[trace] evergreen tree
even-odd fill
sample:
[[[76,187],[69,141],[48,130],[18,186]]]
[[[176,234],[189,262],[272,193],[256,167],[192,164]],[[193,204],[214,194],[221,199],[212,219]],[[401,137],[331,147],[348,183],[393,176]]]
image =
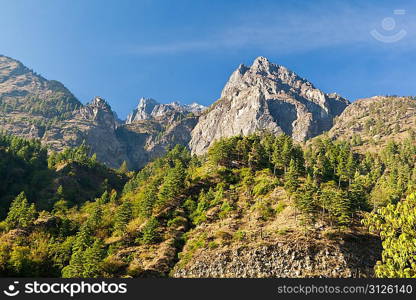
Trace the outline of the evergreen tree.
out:
[[[128,166],[126,161],[123,161],[123,162],[120,166],[118,170],[118,172],[122,174],[126,174],[129,170],[128,171]]]
[[[72,248],[74,253],[83,251],[91,245],[93,233],[90,222],[86,222],[81,225],[80,229],[77,234]]]
[[[349,224],[351,220],[351,214],[352,212],[350,202],[348,198],[347,193],[342,190],[340,190],[335,194],[335,198],[332,201],[332,206],[333,206],[332,210],[334,211],[336,217],[336,221],[338,225],[344,226]]]
[[[103,214],[103,210],[101,202],[97,201],[99,202],[96,202],[90,215],[87,221],[91,228],[91,230],[93,230],[97,229],[100,225],[102,220]]]
[[[146,244],[152,244],[158,241],[159,237],[157,230],[159,225],[159,223],[155,217],[151,217],[147,222],[144,227],[142,231],[141,243]]]
[[[309,174],[304,185],[299,191],[296,195],[295,202],[296,207],[299,209],[304,216],[307,222],[312,222],[315,220],[315,216],[317,211],[316,202],[316,186],[313,181]]]
[[[284,186],[289,195],[293,194],[297,189],[299,186],[298,173],[296,165],[294,159],[290,160],[290,161],[288,170],[285,173],[285,181]]]
[[[131,203],[128,201],[124,201],[118,208],[116,212],[115,218],[114,229],[116,234],[119,235],[123,235],[127,225],[130,220],[131,220],[132,216],[132,210]]]
[[[139,210],[139,214],[142,216],[147,218],[151,216],[153,211],[153,207],[158,196],[157,191],[157,186],[152,184],[147,186],[146,186],[144,191],[143,194],[143,198],[140,204]]]
[[[179,195],[182,190],[184,186],[184,182],[186,177],[186,172],[182,162],[176,159],[174,168],[169,169],[165,177],[164,178],[158,194],[158,206],[162,206],[170,200],[172,200]]]
[[[8,213],[5,221],[9,230],[17,228],[25,228],[32,224],[35,219],[36,215],[36,210],[34,204],[29,204],[26,197],[24,192],[21,192],[12,202]]]
[[[356,172],[353,180],[349,187],[348,192],[348,197],[350,200],[351,204],[351,208],[354,210],[366,210],[368,207],[367,198],[367,194],[363,176]]]
[[[79,250],[78,250],[74,252],[73,253],[70,260],[70,261],[68,265],[62,269],[62,277],[65,278],[81,278],[83,274],[84,268],[83,269],[84,260],[83,251]]]
[[[262,168],[266,166],[265,159],[265,152],[262,146],[258,141],[254,141],[253,145],[252,143],[251,149],[248,155],[248,164],[250,168],[257,170]]]
[[[92,246],[86,249],[83,255],[82,273],[82,277],[87,278],[96,278],[100,276],[102,272],[102,260],[104,256],[101,243],[97,238]]]

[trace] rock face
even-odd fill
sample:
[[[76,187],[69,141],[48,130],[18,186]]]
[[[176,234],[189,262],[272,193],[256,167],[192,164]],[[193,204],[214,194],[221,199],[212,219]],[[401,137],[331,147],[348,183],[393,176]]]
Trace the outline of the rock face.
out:
[[[194,153],[200,154],[206,151],[213,141],[225,137],[241,134],[245,135],[259,131],[266,130],[279,134],[284,133],[290,135],[296,140],[303,141],[330,129],[333,123],[333,118],[340,114],[350,102],[335,94],[325,94],[310,83],[284,67],[272,63],[263,57],[258,57],[250,68],[241,64],[232,75],[222,91],[221,98],[216,102],[201,116],[197,125],[193,131],[190,147]]]
[[[128,117],[125,125],[119,127],[117,131],[118,138],[123,142],[128,157],[135,165],[140,167],[145,165],[149,161],[164,154],[166,149],[178,144],[187,146],[191,138],[191,132],[197,123],[200,114],[206,107],[196,104],[186,105],[182,105],[177,102],[166,104],[161,104],[153,99],[141,98],[137,107]],[[138,149],[144,149],[139,152]]]
[[[241,246],[237,248],[222,250],[212,250],[200,253],[184,266],[177,264],[172,273],[174,277],[209,278],[268,278],[272,277],[285,278],[328,277],[344,278],[359,277],[374,277],[373,267],[380,257],[381,249],[380,241],[376,237],[368,236],[359,241],[330,242],[320,243],[312,240],[302,241],[288,240],[267,245],[249,246]]]

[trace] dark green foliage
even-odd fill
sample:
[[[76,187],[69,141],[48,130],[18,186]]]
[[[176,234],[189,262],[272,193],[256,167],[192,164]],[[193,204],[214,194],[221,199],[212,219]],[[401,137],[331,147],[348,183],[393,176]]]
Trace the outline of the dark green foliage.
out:
[[[296,218],[309,228],[316,222],[341,229],[356,220],[363,211],[398,203],[416,188],[416,149],[414,141],[409,139],[401,143],[390,143],[379,153],[360,154],[353,151],[350,143],[332,141],[324,138],[314,140],[303,148],[286,135],[277,136],[267,133],[244,137],[240,136],[219,140],[210,148],[207,155],[193,158],[184,146],[176,146],[163,157],[155,160],[138,172],[114,171],[100,164],[85,145],[48,156],[38,141],[28,141],[8,136],[0,136],[0,198],[4,214],[0,226],[0,276],[42,276],[89,277],[137,275],[141,269],[130,270],[131,264],[141,260],[133,255],[147,249],[156,249],[160,245],[169,245],[179,250],[186,241],[186,231],[198,225],[197,231],[212,222],[226,222],[240,217],[243,211],[257,211],[260,222],[267,222],[277,216],[288,205],[296,208]],[[211,241],[213,248],[217,242]],[[130,180],[123,184],[129,175]]]
[[[25,195],[22,191],[16,198],[11,205],[5,221],[6,225],[9,230],[14,229],[22,229],[26,228],[32,224],[35,218],[36,214],[36,210],[34,204],[29,204]]]
[[[300,183],[299,182],[298,177],[299,175],[297,167],[295,162],[292,158],[290,161],[288,170],[285,173],[284,179],[285,183],[284,184],[285,188],[289,194],[291,194],[295,192],[298,188]]]
[[[157,231],[158,227],[159,227],[159,223],[155,217],[151,217],[146,223],[142,231],[142,235],[139,241],[143,244],[151,244],[156,243],[159,239],[159,235]]]
[[[118,208],[116,212],[114,226],[114,231],[119,235],[123,235],[125,232],[126,227],[129,221],[131,220],[132,216],[132,206],[130,202],[128,201],[124,201]]]

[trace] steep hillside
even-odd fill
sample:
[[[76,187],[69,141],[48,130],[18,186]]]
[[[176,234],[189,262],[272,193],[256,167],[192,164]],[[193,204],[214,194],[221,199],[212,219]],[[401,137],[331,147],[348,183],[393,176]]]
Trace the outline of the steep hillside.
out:
[[[81,106],[81,104],[64,85],[57,81],[51,80],[47,80],[26,67],[20,62],[11,58],[0,55],[0,107],[2,112],[16,112],[12,121],[17,123],[22,120],[27,113],[37,117],[37,119],[46,118],[53,119],[51,118],[62,119],[68,117],[71,112]],[[22,128],[24,124],[19,124]]]
[[[320,138],[314,140],[305,147],[295,142],[288,136],[265,133],[246,136],[237,136],[216,141],[205,156],[194,156],[183,146],[177,146],[138,172],[115,172],[99,164],[94,156],[90,157],[85,146],[50,155],[46,166],[46,152],[37,141],[28,142],[14,137],[2,137],[0,151],[0,187],[7,196],[1,198],[6,216],[0,223],[0,274],[4,276],[123,277],[332,277],[412,276],[414,269],[412,252],[405,249],[413,249],[414,230],[416,198],[416,142],[410,138],[400,143],[391,142],[376,153],[356,153],[349,143]],[[410,226],[395,228],[398,218]],[[127,175],[131,178],[120,190]]]
[[[349,140],[359,149],[363,150],[372,149],[374,150],[379,149],[390,141],[401,141],[411,136],[415,136],[416,114],[416,99],[408,97],[399,97],[377,96],[370,98],[357,100],[347,107],[343,113],[335,119],[335,125],[328,131],[328,136],[334,139]]]
[[[192,132],[192,139],[189,145],[193,153],[200,154],[206,151],[213,142],[221,138],[241,134],[246,135],[264,130],[279,134],[285,133],[298,141],[303,141],[330,129],[334,118],[342,112],[349,103],[348,101],[335,94],[325,94],[310,83],[286,68],[272,63],[263,57],[258,57],[253,63],[251,67],[240,65],[232,75],[222,91],[221,98],[210,107],[201,117],[196,127]]]
[[[82,204],[86,201],[90,201],[101,195],[106,190],[121,190],[127,179],[124,174],[120,174],[90,158],[88,149],[84,144],[76,148],[68,149],[58,154],[47,155],[47,150],[37,140],[27,140],[17,137],[0,135],[0,216],[1,220],[6,215],[10,204],[15,197],[23,191],[29,198],[31,202],[35,203],[38,209],[51,210],[56,202],[62,198],[66,199],[66,205],[69,207]]]

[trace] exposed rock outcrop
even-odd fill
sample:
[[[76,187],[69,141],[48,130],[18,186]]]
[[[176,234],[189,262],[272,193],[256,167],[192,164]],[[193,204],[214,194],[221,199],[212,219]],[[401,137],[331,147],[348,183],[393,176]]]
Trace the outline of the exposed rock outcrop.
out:
[[[195,154],[202,154],[215,140],[225,137],[241,134],[245,135],[259,131],[266,130],[279,134],[284,133],[290,135],[296,140],[303,141],[330,129],[333,122],[333,118],[341,113],[350,102],[335,94],[325,94],[310,83],[285,67],[273,64],[263,57],[258,57],[250,68],[241,64],[232,75],[222,91],[221,98],[216,102],[201,116],[197,125],[193,131],[190,147]]]
[[[236,248],[221,250],[211,250],[199,253],[189,262],[185,265],[178,264],[171,273],[175,277],[183,277],[210,278],[227,277],[231,278],[240,277],[246,278],[271,277],[301,278],[308,277],[334,277],[339,278],[362,277],[374,277],[373,267],[378,259],[380,259],[381,247],[380,241],[374,236],[362,236],[353,240],[320,242],[319,240],[291,240],[289,236],[287,240],[273,244],[252,246],[253,245],[241,246]]]
[[[167,104],[159,104],[156,100],[149,98],[141,98],[137,107],[132,113],[127,116],[126,124],[130,124],[145,120],[157,120],[160,122],[167,123],[178,119],[191,114],[196,115],[200,115],[207,107],[194,103],[187,105],[182,105],[178,102],[174,102]]]

